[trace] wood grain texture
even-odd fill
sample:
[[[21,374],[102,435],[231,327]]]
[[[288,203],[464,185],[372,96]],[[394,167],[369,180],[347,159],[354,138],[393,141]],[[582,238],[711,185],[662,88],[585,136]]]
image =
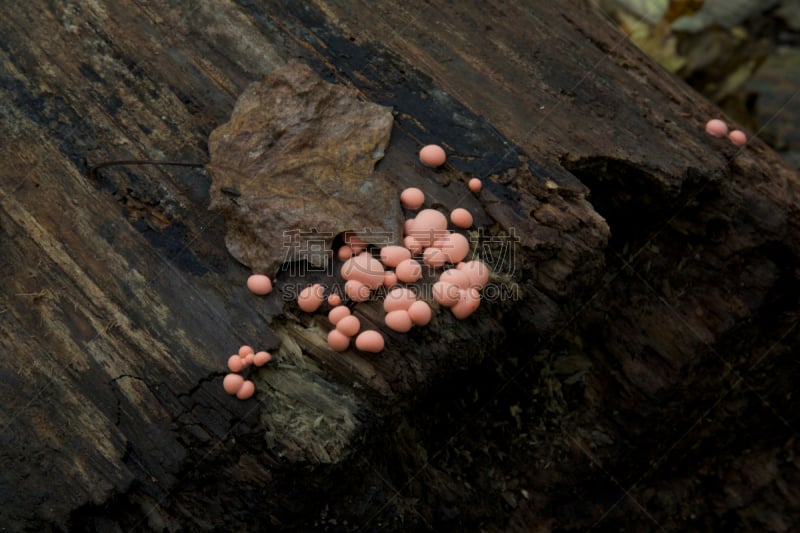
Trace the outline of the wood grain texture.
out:
[[[696,469],[739,488],[748,484],[711,461],[729,421],[741,419],[758,458],[797,448],[785,427],[762,437],[750,425],[763,416],[758,399],[742,400],[740,383],[779,412],[791,428],[798,422],[791,397],[791,347],[797,340],[798,176],[756,139],[742,151],[702,133],[713,106],[654,65],[581,3],[519,2],[478,3],[323,1],[295,3],[121,1],[62,3],[37,0],[5,11],[0,19],[0,275],[0,522],[10,529],[32,528],[202,530],[276,526],[312,528],[326,498],[343,503],[339,515],[366,529],[416,527],[466,528],[489,516],[497,530],[539,523],[592,525],[611,504],[591,491],[599,475],[587,464],[600,465],[665,523],[677,527],[674,501],[702,500],[712,526],[732,511],[745,518],[764,515],[758,501],[706,496],[689,481]],[[519,238],[514,268],[498,272],[493,281],[523,298],[487,301],[476,320],[461,322],[441,313],[427,330],[389,337],[391,348],[379,357],[332,353],[324,346],[325,318],[306,316],[281,298],[291,280],[278,278],[272,298],[256,299],[243,286],[249,272],[224,250],[225,219],[208,209],[210,178],[202,169],[135,167],[102,170],[96,182],[86,178],[87,162],[138,158],[207,161],[208,134],[227,120],[244,87],[292,59],[304,61],[326,80],[355,88],[363,99],[394,108],[392,140],[376,171],[397,189],[420,185],[444,207],[467,206],[488,236]],[[550,464],[511,509],[481,503],[478,494],[444,475],[426,488],[412,482],[429,462],[422,451],[412,464],[394,463],[402,449],[417,447],[413,429],[387,427],[386,420],[420,407],[415,401],[461,370],[491,358],[539,361],[567,346],[553,362],[560,378],[549,381],[561,407],[540,416],[560,418],[554,448],[534,451],[519,468]],[[221,391],[225,359],[244,343],[274,351],[275,362],[256,374],[257,398],[241,403]],[[788,458],[784,469],[742,468],[772,491],[765,508],[796,515],[795,497],[778,489],[798,476]],[[441,142],[451,154],[447,168],[427,171],[413,161],[419,145]],[[573,486],[590,488],[566,519],[553,510],[554,494]],[[687,465],[658,490],[658,467],[677,447]],[[449,519],[438,506],[453,493],[476,505]],[[464,181],[473,175],[485,180],[481,195],[464,195]],[[379,303],[360,308],[362,322],[380,324]],[[719,422],[697,429],[696,421],[722,404]],[[705,456],[680,439],[683,433],[700,440]],[[483,495],[509,502],[503,488]],[[746,444],[734,438],[721,441],[737,451]],[[631,522],[653,526],[638,510]],[[641,470],[647,487],[636,485]]]

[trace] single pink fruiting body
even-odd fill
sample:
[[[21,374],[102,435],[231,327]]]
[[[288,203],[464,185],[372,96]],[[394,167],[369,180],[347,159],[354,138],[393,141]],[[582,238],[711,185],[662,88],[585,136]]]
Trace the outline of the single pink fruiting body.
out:
[[[437,241],[447,262],[455,264],[459,263],[469,254],[470,246],[469,242],[465,236],[459,233],[448,233],[444,239]]]
[[[488,282],[490,273],[487,265],[480,260],[475,260],[464,262],[457,264],[457,269],[465,273],[470,278],[469,286],[479,289],[484,287]]]
[[[415,187],[411,187],[403,190],[400,195],[400,200],[403,207],[414,210],[419,209],[424,203],[425,197],[423,191]]]
[[[451,283],[461,288],[468,288],[470,285],[470,279],[467,273],[458,269],[445,270],[440,276],[439,281]]]
[[[386,271],[384,275],[384,286],[388,288],[392,287],[398,283],[398,279],[396,274],[392,271]]]
[[[427,325],[430,321],[432,316],[432,310],[427,302],[421,300],[413,302],[407,311],[414,325],[419,326]]]
[[[341,267],[340,274],[345,280],[355,280],[359,281],[370,288],[370,290],[375,290],[383,284],[385,271],[382,263],[367,253],[365,253],[348,259]]]
[[[468,183],[468,187],[471,192],[475,193],[479,192],[482,188],[482,183],[480,179],[478,178],[471,178]]]
[[[723,137],[728,134],[728,128],[726,124],[722,120],[716,119],[712,119],[707,122],[705,127],[705,131],[709,134],[716,137]]]
[[[350,343],[350,337],[344,334],[336,329],[329,331],[327,338],[327,341],[331,349],[338,352],[342,352],[348,348]]]
[[[447,231],[447,217],[440,212],[434,209],[426,209],[419,212],[415,218],[411,228],[410,235],[416,238],[423,247],[431,246],[434,240],[443,233]]]
[[[437,281],[432,288],[432,293],[435,301],[444,307],[451,307],[457,303],[459,299],[461,289],[455,284],[444,281]]]
[[[257,367],[260,367],[268,363],[271,359],[271,353],[264,351],[260,351],[254,354],[253,364]]]
[[[404,230],[404,236],[409,235],[412,229],[415,218],[412,218],[410,219],[405,220],[403,228]]]
[[[434,144],[424,146],[420,151],[419,156],[420,161],[423,165],[434,168],[444,164],[446,160],[446,154],[443,148]]]
[[[455,226],[459,228],[466,229],[471,227],[473,223],[473,217],[471,213],[467,210],[463,208],[457,208],[450,212],[450,220]]]
[[[344,288],[345,293],[349,299],[355,302],[363,302],[369,300],[370,296],[370,288],[360,281],[355,279],[351,279],[346,282]]]
[[[324,287],[320,284],[314,284],[303,289],[298,296],[297,301],[299,306],[303,311],[311,313],[317,310],[321,305],[324,300]]]
[[[743,131],[739,130],[732,130],[728,136],[729,140],[734,144],[738,146],[744,146],[747,142],[747,136]]]
[[[346,336],[351,337],[357,334],[360,328],[360,320],[356,317],[352,315],[347,316],[343,317],[338,321],[336,325],[336,329]]]
[[[333,307],[340,305],[341,301],[341,297],[337,294],[333,293],[328,296],[327,301],[328,305],[332,306]]]
[[[429,247],[424,250],[423,255],[423,262],[427,265],[434,268],[438,268],[443,266],[447,259],[445,255],[441,249],[434,247]]]
[[[365,352],[377,353],[383,350],[385,343],[383,336],[378,331],[372,330],[364,330],[356,339],[356,348]]]
[[[409,259],[401,262],[395,269],[395,273],[399,281],[406,283],[412,283],[418,280],[422,277],[422,269],[419,263],[413,259]]]
[[[241,387],[244,382],[244,378],[238,374],[232,373],[228,373],[223,380],[223,387],[225,391],[229,394],[234,395],[239,391]]]
[[[472,288],[468,289],[461,289],[459,292],[459,300],[451,307],[451,311],[457,319],[464,319],[471,315],[479,307],[480,299],[480,295],[477,289]]]
[[[388,313],[389,312],[397,310],[407,310],[416,301],[416,297],[413,291],[403,287],[400,287],[390,290],[385,297],[383,304],[384,311]]]
[[[405,248],[407,248],[411,253],[411,254],[415,255],[421,252],[424,246],[413,236],[409,235],[404,238],[403,243]]]
[[[348,245],[343,245],[338,249],[337,256],[340,261],[345,261],[350,258],[354,255],[353,249]]]
[[[241,400],[245,400],[251,398],[255,391],[255,386],[253,382],[249,380],[245,380],[242,384],[238,391],[236,393],[237,398]]]
[[[270,278],[265,275],[259,274],[253,274],[247,278],[247,287],[253,294],[260,295],[264,295],[269,294],[272,290],[272,284]]]
[[[384,319],[386,326],[395,331],[404,333],[408,331],[414,326],[407,310],[395,310],[387,313]]]
[[[241,357],[244,368],[245,367],[249,366],[254,363],[255,355],[253,352],[249,353],[245,356]]]
[[[411,258],[411,252],[403,246],[392,245],[381,248],[380,253],[380,259],[383,264],[388,267],[395,267],[402,261]]]
[[[238,354],[235,354],[230,356],[227,362],[227,366],[231,372],[239,372],[242,370],[243,366],[241,358]]]
[[[243,357],[247,355],[249,353],[254,353],[254,350],[251,346],[247,345],[241,345],[238,351],[238,354]]]
[[[342,318],[350,315],[351,313],[350,309],[347,306],[342,305],[332,308],[328,314],[328,318],[332,325],[336,325]]]

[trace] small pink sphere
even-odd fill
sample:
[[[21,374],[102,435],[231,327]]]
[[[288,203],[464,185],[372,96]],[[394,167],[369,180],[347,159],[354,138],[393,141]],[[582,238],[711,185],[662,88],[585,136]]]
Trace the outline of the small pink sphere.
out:
[[[459,233],[448,233],[439,243],[442,251],[447,262],[455,264],[461,262],[469,254],[470,248],[469,242],[465,236]]]
[[[402,261],[411,258],[411,252],[404,246],[391,245],[381,248],[380,253],[380,259],[383,264],[388,267],[395,267]]]
[[[253,364],[257,367],[263,366],[268,363],[271,359],[271,353],[264,351],[260,351],[254,354]]]
[[[410,219],[406,219],[404,222],[403,231],[404,229],[404,236],[409,235],[411,230],[412,230],[414,221],[416,219],[412,218]]]
[[[480,179],[476,178],[471,178],[468,183],[468,187],[471,192],[475,193],[479,192],[482,188],[482,183]]]
[[[327,337],[327,341],[331,349],[337,352],[341,352],[345,350],[349,347],[350,341],[350,337],[335,329],[329,332]]]
[[[345,293],[349,299],[355,302],[363,302],[369,300],[370,296],[370,288],[360,281],[352,279],[345,283],[344,290]]]
[[[299,306],[303,311],[311,313],[317,310],[321,305],[324,300],[324,287],[320,284],[314,284],[302,290],[298,296],[297,301]]]
[[[248,277],[247,282],[247,287],[253,294],[260,295],[265,295],[270,293],[273,287],[270,279],[268,276],[260,274],[255,274]]]
[[[249,380],[245,380],[239,389],[236,393],[237,398],[241,400],[245,400],[251,398],[255,391],[255,386],[253,382]]]
[[[398,279],[396,275],[393,271],[386,271],[384,275],[384,286],[388,288],[392,287],[398,283]]]
[[[390,291],[386,296],[383,303],[384,312],[389,312],[397,310],[406,310],[417,300],[414,292],[409,289],[403,287],[399,287]]]
[[[383,350],[385,343],[383,336],[378,331],[372,330],[364,330],[356,339],[356,348],[365,352],[377,353]]]
[[[350,258],[354,255],[353,249],[348,245],[343,245],[338,249],[337,256],[340,261],[345,261]]]
[[[432,312],[428,303],[420,300],[421,301],[416,301],[406,310],[414,325],[419,326],[423,326],[428,324],[432,317]]]
[[[356,317],[352,315],[347,316],[343,317],[337,322],[336,326],[336,330],[349,337],[351,337],[357,334],[360,328],[360,320]]]
[[[422,269],[419,263],[413,259],[409,259],[401,262],[395,269],[395,273],[399,281],[406,283],[412,283],[418,280],[422,277]]]
[[[434,209],[426,209],[419,212],[415,218],[411,228],[410,235],[416,238],[423,247],[431,246],[434,240],[447,230],[447,217],[442,213]]]
[[[433,296],[435,301],[444,307],[451,307],[459,301],[460,294],[460,290],[457,285],[443,281],[438,281],[433,285],[432,290]]]
[[[716,119],[712,119],[707,122],[705,127],[705,131],[709,134],[716,137],[724,137],[728,132],[728,128],[726,124],[722,120]]]
[[[732,130],[728,136],[730,141],[734,144],[738,146],[744,146],[747,142],[747,136],[743,131],[739,130]]]
[[[395,331],[402,333],[408,332],[413,327],[413,323],[407,310],[395,310],[386,314],[384,320],[387,327]]]
[[[429,247],[424,250],[423,255],[423,262],[427,265],[434,268],[438,268],[443,266],[447,259],[445,255],[441,249],[434,247]]]
[[[243,357],[247,355],[249,353],[254,353],[254,350],[251,346],[247,345],[241,345],[238,351],[238,354]]]
[[[420,161],[423,165],[434,168],[444,164],[446,160],[446,154],[443,148],[437,145],[432,144],[424,146],[420,151],[419,156]]]
[[[459,300],[451,307],[451,311],[456,318],[462,320],[468,317],[479,307],[480,299],[480,295],[477,289],[472,288],[468,289],[461,289],[459,292]]]
[[[450,220],[455,226],[459,228],[466,229],[471,227],[473,223],[473,217],[469,211],[463,208],[455,208],[450,214]]]
[[[408,249],[411,253],[411,254],[415,255],[421,252],[423,248],[422,244],[417,240],[414,236],[408,235],[403,240],[404,247]]]
[[[384,278],[384,266],[380,261],[374,258],[370,254],[366,253],[348,259],[341,267],[340,274],[345,280],[355,280],[359,281],[370,288],[370,290],[375,290],[383,284]]]
[[[337,294],[333,293],[328,296],[327,301],[328,304],[333,307],[340,305],[341,301],[341,297]]]
[[[239,372],[242,370],[243,366],[242,358],[237,354],[235,354],[230,356],[227,362],[227,366],[231,372]]]
[[[419,209],[424,203],[425,197],[423,191],[415,187],[410,187],[402,191],[400,195],[400,200],[403,207],[414,210]]]
[[[439,278],[439,281],[453,284],[461,288],[468,288],[470,285],[470,279],[467,273],[458,269],[451,269],[443,271]]]
[[[350,309],[347,306],[342,305],[332,308],[328,314],[328,318],[331,324],[335,325],[343,318],[350,315],[351,313]]]
[[[464,262],[457,264],[457,269],[465,273],[469,278],[469,286],[479,289],[484,287],[488,282],[490,274],[488,266],[480,260],[475,260]]]
[[[244,382],[244,378],[238,374],[230,373],[225,376],[223,383],[223,387],[226,393],[233,395],[239,391],[242,386]]]

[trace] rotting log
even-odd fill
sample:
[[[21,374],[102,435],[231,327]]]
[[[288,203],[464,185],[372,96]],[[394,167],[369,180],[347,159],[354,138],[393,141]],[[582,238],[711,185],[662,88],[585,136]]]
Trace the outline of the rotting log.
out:
[[[390,483],[376,490],[340,484],[393,470],[384,418],[410,409],[416,398],[459,369],[473,367],[500,347],[516,357],[534,358],[567,341],[573,352],[553,363],[565,377],[553,387],[579,387],[555,439],[568,453],[549,466],[548,476],[530,476],[532,499],[517,501],[507,516],[495,511],[489,529],[528,523],[593,525],[611,504],[589,488],[609,472],[661,521],[681,526],[678,500],[713,524],[764,517],[763,507],[796,517],[795,495],[780,488],[798,477],[791,453],[797,445],[784,430],[760,436],[755,428],[764,411],[741,397],[742,386],[796,428],[790,381],[797,373],[789,348],[797,339],[797,175],[756,139],[741,152],[701,131],[714,107],[649,61],[583,4],[536,1],[517,4],[427,3],[412,7],[361,2],[266,3],[173,2],[168,6],[137,2],[66,4],[23,2],[2,15],[2,169],[0,173],[0,312],[2,359],[0,522],[10,529],[47,527],[83,529],[225,529],[273,525],[313,527],[326,503],[313,500],[337,488],[352,497],[339,515],[366,529],[469,525],[475,516],[464,506],[457,518],[437,514],[436,497],[408,511]],[[308,65],[323,79],[355,89],[365,101],[393,108],[391,140],[374,172],[394,190],[419,185],[443,206],[471,209],[489,244],[517,237],[513,269],[495,272],[495,281],[521,297],[485,303],[474,318],[460,323],[447,314],[408,336],[390,336],[389,348],[379,356],[335,355],[324,347],[325,318],[304,315],[282,297],[290,280],[279,277],[272,297],[256,299],[242,285],[249,271],[229,256],[224,243],[230,220],[209,208],[211,178],[201,170],[143,167],[102,170],[94,182],[87,178],[87,164],[133,158],[208,161],[208,138],[229,116],[246,86],[294,59]],[[722,403],[725,421],[742,419],[754,458],[742,474],[721,468],[681,439],[689,434],[706,443],[727,434],[724,422],[696,424]],[[256,374],[256,398],[242,403],[222,393],[225,358],[243,343],[274,351],[275,361]],[[413,161],[419,145],[440,141],[451,155],[444,170],[426,170]],[[554,492],[569,484],[587,488],[567,519],[553,511]],[[721,487],[709,496],[690,483],[693,464]],[[677,445],[686,470],[658,475]],[[473,175],[485,180],[481,195],[464,195],[464,181]],[[381,322],[375,302],[359,311],[364,322]],[[770,495],[764,504],[751,493],[749,478]],[[653,516],[632,505],[634,524]],[[730,498],[727,483],[751,494]],[[723,454],[709,443],[706,454]]]

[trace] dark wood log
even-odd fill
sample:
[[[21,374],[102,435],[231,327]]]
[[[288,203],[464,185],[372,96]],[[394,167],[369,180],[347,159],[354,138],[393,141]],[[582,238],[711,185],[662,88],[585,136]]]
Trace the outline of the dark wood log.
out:
[[[42,1],[21,4],[0,17],[2,60],[0,246],[1,405],[0,524],[9,529],[185,530],[281,527],[288,529],[552,529],[610,527],[785,530],[798,519],[797,410],[792,395],[798,305],[798,175],[755,137],[742,150],[702,132],[715,107],[651,62],[582,3],[383,3],[328,1],[301,3],[136,2],[67,4]],[[212,178],[203,168],[143,166],[105,168],[88,178],[89,165],[116,159],[163,159],[208,162],[208,138],[230,115],[245,87],[294,59],[310,66],[322,79],[354,89],[364,100],[393,108],[392,138],[372,176],[398,192],[408,185],[423,187],[443,210],[462,205],[475,213],[479,249],[494,268],[493,287],[506,297],[488,298],[466,322],[439,311],[433,323],[406,336],[389,334],[383,354],[334,353],[325,346],[326,319],[301,313],[287,296],[293,277],[278,275],[275,293],[264,299],[249,294],[243,284],[250,271],[227,254],[225,238],[235,220],[209,208]],[[244,403],[223,393],[224,361],[242,343],[272,351],[275,361],[253,373],[257,395]],[[445,168],[431,171],[415,162],[417,149],[428,142],[440,142],[451,154]],[[382,327],[379,301],[357,307],[362,323]],[[486,184],[480,195],[466,194],[465,181],[474,175]],[[475,409],[447,409],[452,395]]]

